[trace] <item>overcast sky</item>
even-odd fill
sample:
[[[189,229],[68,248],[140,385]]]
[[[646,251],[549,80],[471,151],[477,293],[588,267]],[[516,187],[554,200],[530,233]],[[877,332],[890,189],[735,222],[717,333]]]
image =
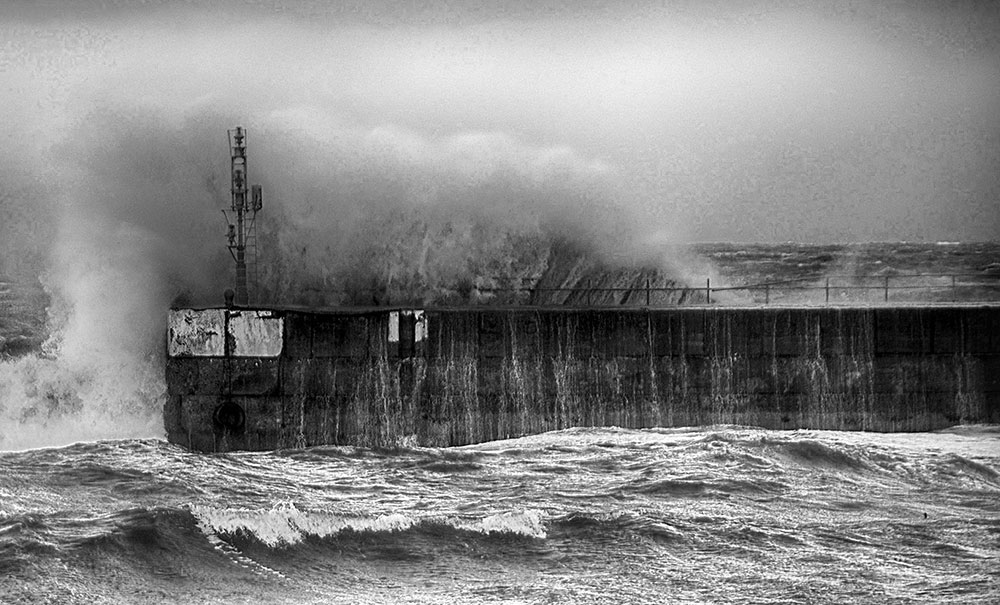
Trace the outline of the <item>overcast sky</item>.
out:
[[[428,9],[387,2],[227,2],[206,9],[199,2],[5,2],[0,12],[0,125],[5,181],[31,180],[65,158],[52,151],[88,123],[113,129],[94,115],[150,115],[183,133],[190,123],[222,133],[236,121],[264,137],[251,140],[268,163],[251,165],[270,186],[270,200],[291,194],[298,173],[337,172],[356,146],[361,157],[384,145],[401,171],[472,175],[495,154],[521,174],[542,170],[550,182],[561,169],[580,187],[595,183],[606,211],[628,215],[639,228],[622,236],[675,241],[753,241],[986,240],[1000,236],[1000,2],[726,2],[641,0],[632,2],[432,2]],[[282,162],[277,154],[298,141],[313,151]],[[98,137],[73,149],[84,156],[98,154],[107,141]],[[461,204],[483,203],[466,193]],[[440,169],[442,163],[460,166],[458,172]],[[371,178],[391,178],[384,169]]]

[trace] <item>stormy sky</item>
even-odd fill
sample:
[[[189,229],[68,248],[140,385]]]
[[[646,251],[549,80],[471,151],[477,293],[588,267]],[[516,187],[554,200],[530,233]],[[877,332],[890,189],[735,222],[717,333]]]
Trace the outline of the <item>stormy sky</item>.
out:
[[[381,197],[345,179],[402,180],[409,196],[416,188],[447,199],[444,209],[464,206],[512,214],[541,210],[541,221],[574,223],[573,233],[647,241],[756,241],[987,240],[1000,235],[1000,2],[724,2],[675,0],[620,2],[303,2],[262,0],[251,2],[6,2],[0,10],[0,136],[6,201],[22,193],[44,205],[49,188],[93,187],[100,178],[164,173],[163,180],[120,188],[113,212],[144,203],[151,189],[170,190],[159,211],[141,214],[145,222],[169,222],[199,195],[169,181],[197,176],[193,162],[226,161],[224,129],[240,122],[250,130],[256,180],[264,181],[270,198],[316,197],[323,188],[371,199]],[[440,184],[450,179],[476,183],[483,169],[519,175],[496,181],[481,198],[475,188]],[[46,218],[20,208],[29,233],[44,233]],[[320,210],[307,204],[285,208],[307,225]],[[585,223],[618,220],[620,226],[605,232]],[[147,154],[145,144],[173,149],[167,155]],[[365,203],[346,206],[345,213],[365,213]],[[524,183],[543,183],[524,198]],[[365,177],[364,168],[376,158],[380,166]],[[520,202],[504,204],[507,187]]]

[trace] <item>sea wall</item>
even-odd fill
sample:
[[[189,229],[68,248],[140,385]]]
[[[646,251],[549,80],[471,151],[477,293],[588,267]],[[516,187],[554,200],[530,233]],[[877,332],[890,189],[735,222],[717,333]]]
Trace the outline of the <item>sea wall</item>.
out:
[[[177,309],[170,312],[167,368],[168,400],[164,413],[169,440],[198,450],[267,449],[323,444],[386,446],[397,444],[459,445],[577,426],[655,427],[732,423],[766,427],[888,431],[929,431],[958,423],[1000,423],[1000,307],[993,306],[603,309],[532,308],[332,311]]]

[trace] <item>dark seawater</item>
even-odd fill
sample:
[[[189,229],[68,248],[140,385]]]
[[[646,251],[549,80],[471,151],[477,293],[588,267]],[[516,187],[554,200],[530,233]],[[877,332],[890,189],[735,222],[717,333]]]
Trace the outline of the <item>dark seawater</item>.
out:
[[[932,434],[880,434],[800,431],[780,432],[730,426],[665,430],[577,429],[459,448],[380,451],[340,447],[221,455],[194,454],[158,440],[121,440],[0,454],[0,603],[1000,603],[1000,427],[963,427]]]
[[[876,242],[871,243],[808,245],[795,243],[775,244],[740,244],[726,243],[704,244],[694,247],[699,257],[706,259],[717,272],[721,286],[735,289],[720,294],[720,301],[730,304],[764,303],[765,297],[759,285],[770,283],[770,303],[805,304],[866,304],[901,303],[974,302],[1000,300],[1000,242],[963,243],[957,242],[918,243],[908,242]],[[888,299],[883,288],[889,284]]]

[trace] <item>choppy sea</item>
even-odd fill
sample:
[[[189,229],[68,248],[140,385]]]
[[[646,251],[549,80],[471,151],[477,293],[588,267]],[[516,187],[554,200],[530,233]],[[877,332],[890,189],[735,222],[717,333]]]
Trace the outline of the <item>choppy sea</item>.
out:
[[[386,451],[332,446],[264,453],[195,454],[161,440],[162,359],[115,353],[115,343],[73,340],[72,322],[61,346],[46,351],[46,297],[36,289],[8,285],[0,315],[0,603],[1000,603],[1000,426],[962,426],[934,433],[886,434],[772,430],[722,425],[687,429],[580,428],[450,449],[400,448]],[[734,284],[803,277],[825,283],[825,274],[960,273],[959,292],[996,298],[1000,244],[869,245],[866,248],[716,245],[703,253]],[[951,279],[922,293],[930,301],[952,298],[957,291]],[[961,278],[986,285],[961,288]]]
[[[609,428],[583,428],[458,448],[377,450],[324,447],[263,453],[195,454],[158,440],[117,440],[0,454],[0,603],[997,603],[1000,597],[1000,427],[963,427],[932,434],[879,434],[801,431],[779,432],[734,426],[711,427],[638,431]]]

